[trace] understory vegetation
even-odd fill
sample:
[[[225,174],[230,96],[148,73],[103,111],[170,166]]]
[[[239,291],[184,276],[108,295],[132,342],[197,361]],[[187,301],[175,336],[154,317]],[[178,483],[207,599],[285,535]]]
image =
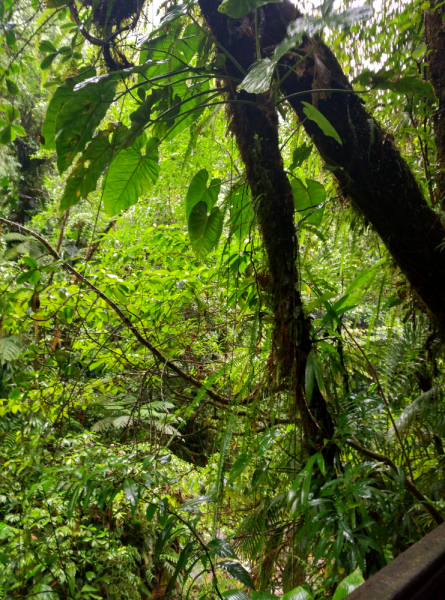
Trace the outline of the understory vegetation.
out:
[[[443,521],[445,513],[445,388],[444,365],[445,297],[445,35],[443,2],[388,0],[372,5],[326,0],[320,5],[276,0],[0,0],[0,599],[120,599],[340,600]]]

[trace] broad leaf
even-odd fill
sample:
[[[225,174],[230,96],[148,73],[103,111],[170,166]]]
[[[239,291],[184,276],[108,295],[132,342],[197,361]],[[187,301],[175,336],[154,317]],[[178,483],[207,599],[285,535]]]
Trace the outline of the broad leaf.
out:
[[[280,600],[280,597],[279,597],[268,592],[262,591],[257,592],[252,590],[251,595],[251,599],[254,600]]]
[[[219,539],[215,539],[206,544],[209,551],[222,558],[237,559],[237,557],[229,542],[225,540]]]
[[[172,534],[172,530],[173,530],[176,524],[176,516],[170,516],[163,530],[160,534],[156,541],[155,548],[154,557],[153,559],[155,563],[160,555],[167,541]]]
[[[230,196],[230,213],[231,231],[234,233],[238,240],[243,240],[249,234],[254,216],[254,212],[248,190],[247,183],[229,192]]]
[[[191,244],[196,254],[197,258],[202,258],[214,249],[221,236],[223,228],[223,217],[220,209],[216,207],[211,210],[209,214],[207,212],[208,204],[204,201],[200,201],[192,210],[188,222],[188,229]]]
[[[289,168],[291,171],[302,164],[310,155],[312,151],[313,146],[303,143],[302,145],[294,149],[292,158],[292,162]]]
[[[232,589],[227,591],[226,591],[221,594],[224,599],[231,600],[250,600],[248,596],[242,591],[237,589]],[[207,592],[204,596],[206,599],[208,596]]]
[[[145,134],[140,136],[132,147],[120,152],[110,165],[108,172],[104,179],[104,207],[108,215],[113,216],[133,205],[157,180],[160,169],[159,165],[158,146],[159,141],[154,137],[147,142],[144,155],[142,151],[146,138]]]
[[[364,583],[364,579],[361,572],[358,567],[354,572],[345,578],[338,586],[333,596],[333,600],[341,600],[350,594],[351,592]]]
[[[218,9],[220,13],[225,13],[227,16],[238,19],[250,13],[256,9],[268,3],[281,3],[283,0],[224,0]]]
[[[311,120],[315,122],[326,136],[332,137],[342,146],[342,141],[335,129],[322,113],[310,103],[303,101],[302,103],[305,107],[303,110],[307,117]]]
[[[231,468],[227,482],[227,484],[233,483],[241,474],[245,469],[251,460],[253,456],[246,453],[242,453],[235,462]]]
[[[313,596],[308,592],[301,586],[299,586],[293,590],[289,592],[288,592],[282,596],[282,600],[313,600]]]
[[[55,136],[58,159],[57,163],[60,173],[64,172],[72,163],[77,153],[82,152],[87,144],[92,138],[95,131],[104,117],[114,98],[114,93],[116,82],[111,81],[101,85],[93,85],[85,87],[75,93],[63,106],[56,119]]]
[[[185,201],[186,213],[186,220],[188,221],[193,208],[200,202],[204,201],[209,211],[213,208],[218,198],[221,186],[221,179],[212,179],[208,187],[207,183],[209,176],[207,169],[202,169],[194,176],[189,186]]]
[[[273,444],[281,435],[281,431],[279,426],[275,426],[268,429],[264,434],[262,438],[259,443],[258,450],[258,455],[263,457],[264,454]]]
[[[324,212],[324,207],[316,209],[317,206],[323,203],[326,199],[326,193],[324,187],[318,182],[308,179],[306,187],[299,178],[293,178],[291,185],[293,190],[295,206],[296,210],[302,214],[306,221],[318,227],[321,223]]]
[[[43,138],[42,143],[46,149],[55,149],[55,133],[56,119],[58,114],[62,109],[66,102],[73,97],[74,92],[67,87],[63,86],[57,88],[48,106],[45,120],[42,131],[42,136]]]
[[[220,561],[217,566],[225,570],[234,578],[250,589],[254,589],[254,584],[247,570],[239,563],[235,561],[229,560]]]
[[[144,131],[147,126],[150,122],[152,108],[157,104],[164,94],[163,90],[156,89],[149,95],[136,111],[130,114],[131,125],[126,136],[121,143],[121,149],[125,149],[133,145],[136,140]]]
[[[319,366],[313,349],[311,349],[307,359],[305,377],[305,388],[306,398],[309,405],[312,398],[315,379],[317,381],[318,387],[321,391],[325,391],[324,383],[320,367]]]
[[[187,511],[187,509],[192,508],[205,503],[212,503],[216,502],[216,500],[215,496],[207,495],[208,496],[203,496],[196,498],[190,500],[185,502],[179,506],[179,510],[183,510]]]
[[[250,93],[259,94],[268,91],[271,84],[274,71],[276,64],[268,58],[261,59],[254,63],[246,76],[237,89],[243,89]]]

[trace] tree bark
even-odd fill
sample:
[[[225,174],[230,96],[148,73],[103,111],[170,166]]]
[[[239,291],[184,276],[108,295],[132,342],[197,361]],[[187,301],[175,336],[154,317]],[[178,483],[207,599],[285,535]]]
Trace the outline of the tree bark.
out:
[[[429,51],[427,56],[428,66],[428,73],[429,79],[433,86],[436,95],[439,101],[439,105],[434,116],[434,127],[437,150],[435,179],[437,198],[443,211],[445,208],[445,20],[445,5],[441,4],[441,0],[437,0],[430,9],[425,12],[425,40]]]
[[[249,94],[243,91],[238,93],[234,84],[228,81],[227,88],[228,110],[231,130],[235,137],[241,156],[246,168],[246,175],[268,259],[269,279],[268,291],[272,298],[273,310],[275,318],[271,359],[273,377],[281,381],[292,376],[294,384],[294,396],[301,418],[306,439],[322,446],[325,439],[333,436],[333,424],[324,398],[319,390],[315,389],[309,407],[303,391],[307,358],[312,348],[309,322],[304,316],[302,302],[298,287],[298,274],[296,264],[298,253],[298,244],[294,221],[294,203],[292,189],[284,169],[279,143],[277,112],[271,101],[269,93],[258,95]],[[226,59],[226,72],[229,77],[243,79],[239,66],[247,72],[256,59],[255,38],[242,30],[243,22],[231,19],[218,12],[219,0],[199,0],[201,11],[216,41],[227,50],[236,62]],[[282,26],[283,36],[286,29]]]
[[[397,264],[428,311],[433,323],[441,332],[445,332],[445,229],[438,215],[430,209],[412,173],[391,138],[365,109],[362,101],[354,92],[334,55],[322,41],[305,37],[302,44],[296,51],[302,57],[310,53],[298,66],[296,56],[286,55],[280,64],[280,76],[289,75],[282,81],[281,89],[311,137],[325,162],[332,167],[344,195],[348,197],[378,233]],[[266,25],[268,43],[273,47],[284,39],[279,26],[286,18],[282,4],[269,5],[269,16]],[[306,118],[303,101],[312,103],[334,127],[342,141],[341,146],[334,138],[326,136],[315,122]],[[317,89],[343,90],[339,92],[312,93]],[[443,52],[439,56],[443,65]]]

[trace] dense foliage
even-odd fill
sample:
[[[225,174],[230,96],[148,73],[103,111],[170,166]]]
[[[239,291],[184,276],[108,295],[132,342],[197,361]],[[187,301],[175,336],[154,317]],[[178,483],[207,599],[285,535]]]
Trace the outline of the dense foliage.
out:
[[[399,148],[438,222],[444,218],[436,167],[438,117],[436,96],[427,74],[424,16],[444,8],[429,2],[338,5],[326,0],[321,7],[299,6],[305,17],[292,13],[284,40],[268,52],[261,40],[270,4],[259,0],[224,0],[220,8],[232,40],[252,40],[259,58],[247,72],[218,40],[203,9],[216,1],[56,0],[0,0],[0,220],[2,225],[0,247],[0,597],[53,599],[225,598],[237,600],[340,599],[441,522],[445,513],[445,427],[443,331],[388,244],[333,175],[336,167],[320,156],[303,123],[311,121],[332,143],[343,144],[340,130],[322,114],[315,93],[302,96],[303,124],[283,95],[282,57],[298,56],[297,73],[307,36],[326,41],[390,144]],[[280,356],[275,279],[255,185],[246,166],[234,106],[269,103],[276,110],[281,160],[292,188],[298,252],[292,266],[299,276],[291,287],[301,294],[302,304],[294,307],[295,329],[287,322],[303,377]],[[316,402],[324,403],[333,430],[329,435],[317,421]],[[306,352],[298,341],[302,326],[311,340]],[[320,434],[311,438],[309,422]]]

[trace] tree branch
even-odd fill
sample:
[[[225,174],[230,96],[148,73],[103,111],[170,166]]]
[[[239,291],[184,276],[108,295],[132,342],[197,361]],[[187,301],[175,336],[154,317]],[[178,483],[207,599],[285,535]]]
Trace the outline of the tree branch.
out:
[[[172,371],[182,378],[185,382],[198,388],[202,388],[204,384],[193,376],[187,373],[173,362],[167,358],[148,340],[144,337],[126,314],[120,309],[118,305],[114,302],[85,277],[69,264],[63,261],[58,253],[48,241],[35,232],[19,224],[0,217],[0,222],[24,232],[38,240],[55,259],[61,262],[62,268],[73,275],[88,287],[109,305],[125,326],[129,328],[137,340],[150,351],[155,358],[163,363]],[[210,398],[226,406],[230,404],[230,400],[212,389],[207,389],[206,392]]]

